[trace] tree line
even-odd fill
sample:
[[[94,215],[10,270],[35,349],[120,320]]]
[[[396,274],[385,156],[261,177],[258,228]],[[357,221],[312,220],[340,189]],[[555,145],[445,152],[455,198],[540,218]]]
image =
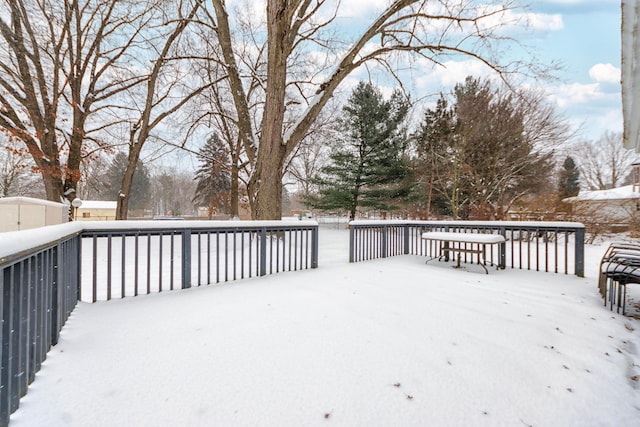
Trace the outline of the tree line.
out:
[[[308,140],[316,138],[331,119],[330,105],[336,92],[356,70],[383,71],[399,80],[411,56],[440,65],[451,58],[472,57],[504,77],[521,73],[541,75],[549,69],[517,58],[501,61],[500,49],[516,41],[504,36],[503,27],[524,25],[510,1],[464,1],[393,0],[374,17],[339,37],[342,4],[328,0],[265,0],[261,3],[191,0],[178,2],[115,0],[78,0],[61,2],[54,0],[8,0],[0,4],[0,129],[29,155],[49,200],[69,202],[78,196],[78,185],[102,152],[124,152],[127,161],[117,193],[119,220],[127,217],[136,167],[144,152],[158,153],[200,145],[215,131],[225,146],[232,193],[247,198],[254,218],[273,219],[281,216],[283,195],[282,181],[299,154],[310,154]]]
[[[343,4],[328,0],[275,0],[227,2],[223,0],[186,0],[182,2],[114,0],[8,0],[0,4],[0,132],[9,140],[6,155],[30,157],[28,167],[38,173],[47,199],[68,202],[79,196],[80,187],[92,186],[90,172],[103,157],[124,154],[125,164],[116,193],[119,220],[127,217],[134,192],[136,170],[143,157],[154,159],[175,149],[197,152],[214,134],[222,148],[216,153],[199,153],[228,177],[229,211],[236,215],[240,199],[248,204],[254,219],[279,219],[286,198],[282,180],[291,176],[303,177],[308,190],[323,183],[307,179],[313,175],[339,109],[334,97],[357,70],[384,75],[402,84],[404,70],[416,59],[438,65],[452,59],[473,58],[506,81],[511,76],[542,77],[553,71],[553,66],[502,54],[502,50],[519,42],[508,37],[506,29],[526,25],[527,15],[509,1],[493,0],[393,0],[375,16],[344,31],[341,16]],[[435,124],[424,121],[424,132],[441,132],[439,142],[401,142],[401,135],[393,136],[413,163],[408,168],[421,172],[429,165],[430,175],[416,173],[417,188],[393,188],[392,182],[380,182],[375,192],[363,186],[355,197],[372,207],[394,207],[402,197],[416,196],[430,204],[420,209],[458,216],[477,215],[499,217],[522,193],[517,184],[537,160],[545,166],[543,142],[559,138],[545,121],[553,119],[536,94],[513,110],[522,92],[479,88],[429,113]],[[516,114],[504,119],[524,131],[515,143],[522,151],[531,145],[528,167],[503,169],[510,178],[498,179],[494,172],[502,166],[496,162],[474,169],[475,176],[465,168],[471,157],[480,157],[500,148],[496,140],[478,135],[482,119],[464,106],[489,104],[492,115]],[[407,164],[389,160],[388,176],[405,175]],[[469,141],[481,138],[486,154],[468,149]],[[454,130],[430,129],[448,123]],[[510,131],[505,124],[500,131],[506,139]],[[402,133],[402,126],[391,133]],[[497,190],[485,191],[492,184]]]
[[[289,177],[297,183],[297,192],[306,208],[348,215],[352,219],[364,213],[388,214],[424,218],[435,217],[489,219],[503,219],[512,208],[521,209],[523,204],[538,205],[538,209],[567,209],[560,200],[577,194],[581,190],[601,190],[628,183],[630,167],[636,157],[622,147],[621,134],[606,131],[599,140],[578,142],[567,154],[563,147],[571,136],[569,126],[538,94],[531,92],[516,93],[488,80],[470,77],[447,94],[441,93],[434,105],[424,110],[418,123],[412,125],[409,119],[411,101],[398,89],[385,99],[381,90],[370,82],[359,82],[343,106],[336,110],[338,117],[302,145],[288,167]],[[128,209],[136,216],[173,214],[194,216],[198,207],[206,208],[209,217],[219,214],[237,217],[239,205],[248,206],[247,179],[233,179],[228,146],[217,131],[210,135],[197,153],[198,166],[194,172],[160,167],[151,172],[140,159],[137,163],[131,189],[132,198]],[[125,152],[117,152],[111,156],[97,155],[81,173],[85,178],[77,188],[80,198],[116,200],[129,159]],[[0,140],[2,165],[0,183],[3,196],[41,193],[33,174],[36,169],[23,151],[17,150],[5,134]],[[553,206],[544,206],[550,193]],[[288,200],[286,189],[282,201]]]
[[[302,185],[304,202],[311,208],[348,215],[352,220],[359,214],[395,215],[404,217],[503,220],[514,210],[545,211],[538,213],[553,217],[566,215],[570,208],[561,200],[577,195],[580,190],[600,190],[628,183],[635,155],[622,147],[622,135],[607,131],[600,139],[569,144],[573,137],[570,126],[539,93],[528,91],[515,92],[489,80],[469,77],[457,85],[450,94],[441,93],[434,106],[425,110],[416,130],[410,131],[406,122],[409,101],[396,91],[387,100],[373,84],[362,82],[354,89],[337,122],[325,163]]]

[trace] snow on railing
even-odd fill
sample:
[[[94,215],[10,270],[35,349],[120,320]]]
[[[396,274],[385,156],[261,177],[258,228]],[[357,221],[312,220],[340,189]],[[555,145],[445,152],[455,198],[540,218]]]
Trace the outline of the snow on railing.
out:
[[[580,277],[584,277],[584,224],[572,222],[485,221],[410,221],[394,220],[392,221],[350,221],[349,261],[354,262],[403,254],[424,255],[434,257],[440,257],[440,246],[432,241],[424,241],[421,237],[423,232],[434,231],[441,231],[465,233],[487,233],[500,234],[505,237],[506,242],[498,245],[498,250],[486,255],[486,261],[503,269],[508,266],[515,268],[568,274],[570,271]],[[465,254],[464,262],[473,262],[471,256],[468,261]]]
[[[56,344],[62,327],[79,300],[92,302],[197,286],[287,271],[318,267],[318,224],[313,221],[124,221],[79,222],[0,234],[0,316],[2,320],[0,331],[0,425],[8,425],[10,414],[17,410],[20,398],[24,396],[51,347]]]

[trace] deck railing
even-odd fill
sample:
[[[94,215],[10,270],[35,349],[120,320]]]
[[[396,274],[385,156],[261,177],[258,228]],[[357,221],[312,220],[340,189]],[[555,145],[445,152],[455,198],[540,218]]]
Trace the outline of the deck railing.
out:
[[[92,302],[185,288],[318,266],[318,224],[312,221],[278,222],[135,221],[131,222],[78,222],[36,230],[0,234],[0,316],[2,320],[0,331],[0,425],[6,425],[34,378],[52,345],[56,344],[62,327],[79,300]],[[506,237],[506,243],[488,256],[488,260],[502,267],[570,272],[582,277],[584,270],[584,226],[576,223],[400,221],[350,222],[350,262],[405,254],[437,256],[439,248],[424,242],[420,235],[426,231],[452,231],[468,233],[497,233]]]
[[[349,261],[354,262],[405,254],[420,255],[434,257],[440,256],[440,246],[432,242],[426,242],[421,238],[422,232],[435,231],[442,231],[466,233],[486,233],[499,234],[505,237],[506,242],[498,246],[498,250],[493,251],[486,256],[487,261],[504,269],[508,267],[522,269],[569,274],[571,272],[580,277],[584,277],[584,225],[580,223],[566,222],[462,221],[351,221],[350,226]]]
[[[0,425],[7,425],[10,414],[18,408],[19,399],[26,394],[27,387],[34,379],[51,346],[57,343],[60,330],[74,308],[78,299],[80,236],[77,232],[0,259],[0,313],[2,320],[0,331],[0,358],[1,362],[0,383]],[[16,236],[29,231],[10,233]]]
[[[91,302],[191,287],[295,270],[318,267],[318,224],[311,221],[282,222],[274,221],[231,222],[195,221],[183,222],[123,221],[119,222],[79,222],[33,230],[0,234],[0,316],[2,320],[0,331],[0,426],[8,424],[10,415],[17,410],[20,398],[24,396],[51,347],[57,343],[60,331],[79,300]]]

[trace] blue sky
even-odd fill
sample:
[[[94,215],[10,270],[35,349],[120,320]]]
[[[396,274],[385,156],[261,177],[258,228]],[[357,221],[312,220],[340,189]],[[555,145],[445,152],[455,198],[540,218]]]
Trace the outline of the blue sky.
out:
[[[550,31],[538,41],[540,52],[551,58],[562,59],[566,67],[565,74],[567,78],[587,83],[589,79],[588,70],[597,63],[609,63],[619,66],[620,60],[620,2],[616,0],[581,1],[577,0],[573,2],[561,1],[534,2],[531,11],[561,16],[563,27],[555,31]]]
[[[606,131],[622,132],[622,122],[620,88],[620,0],[531,0],[526,8],[518,9],[514,12],[526,17],[531,26],[528,31],[513,29],[516,38],[544,63],[555,61],[562,65],[562,69],[555,73],[556,79],[537,83],[549,96],[549,101],[555,105],[560,113],[566,116],[577,132],[575,139],[597,139]],[[446,68],[435,68],[417,61],[410,72],[412,97],[428,96],[427,100],[434,99],[438,92],[449,92],[455,83],[463,81],[467,75],[485,77],[489,75],[489,70],[468,60],[453,60],[445,63]],[[345,22],[353,23],[354,18],[367,23],[386,4],[387,0],[347,0],[342,3]],[[365,70],[360,70],[350,77],[352,82],[369,77]],[[385,79],[375,82],[381,86],[385,86]]]
[[[560,60],[565,68],[558,74],[560,82],[549,84],[548,89],[552,92],[559,107],[572,121],[576,125],[581,125],[581,134],[584,138],[595,139],[605,130],[622,131],[622,121],[619,78],[620,63],[620,0],[549,0],[545,1],[532,2],[532,12],[559,15],[562,21],[562,27],[554,31],[548,31],[535,41],[542,58]]]

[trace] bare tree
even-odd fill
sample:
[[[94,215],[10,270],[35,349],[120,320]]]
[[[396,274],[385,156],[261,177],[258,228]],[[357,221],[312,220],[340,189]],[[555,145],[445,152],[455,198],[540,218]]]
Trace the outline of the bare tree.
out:
[[[230,192],[229,196],[230,200],[229,213],[232,217],[239,217],[239,209],[241,193],[241,187],[246,188],[250,174],[249,170],[251,166],[245,155],[244,147],[238,133],[237,119],[233,110],[233,105],[228,102],[230,95],[228,91],[228,86],[221,84],[211,87],[206,96],[207,102],[205,105],[209,108],[205,115],[209,120],[211,127],[215,129],[223,142],[226,146],[226,150],[229,155],[229,162],[221,166],[229,168],[230,182]],[[208,70],[208,76],[213,76],[212,70]],[[216,72],[222,72],[217,67]],[[213,159],[209,160],[213,162],[217,160]]]
[[[566,141],[570,134],[566,119],[559,116],[551,104],[545,102],[539,93],[526,90],[514,92],[503,88],[492,89],[489,94],[488,105],[470,103],[471,111],[466,112],[467,117],[461,117],[462,121],[471,119],[472,131],[471,139],[482,148],[470,170],[471,183],[478,184],[477,192],[472,198],[476,204],[475,218],[503,220],[514,203],[526,195],[536,194],[548,188],[553,167],[552,156],[555,148]]]
[[[32,172],[33,164],[25,148],[14,143],[11,137],[0,131],[0,197],[36,195],[41,191],[35,176]]]
[[[325,165],[328,160],[329,154],[334,148],[337,142],[336,127],[336,122],[342,114],[342,108],[337,105],[337,102],[331,102],[331,105],[322,112],[309,130],[308,134],[301,142],[291,155],[285,167],[288,177],[292,178],[297,188],[297,192],[303,200],[317,191],[317,185],[312,182],[314,178],[318,176],[321,168]]]
[[[316,135],[316,137],[308,138],[300,144],[293,157],[287,170],[297,185],[299,194],[304,198],[315,192],[317,186],[312,183],[312,179],[317,176],[321,168],[326,162],[329,145],[326,140]]]
[[[104,197],[105,183],[108,182],[107,173],[110,163],[110,159],[101,151],[83,157],[80,170],[82,179],[78,184],[76,196],[84,200],[100,200]]]
[[[0,58],[0,126],[24,142],[36,165],[42,171],[47,197],[58,202],[62,200],[65,174],[60,164],[60,149],[57,139],[57,116],[64,83],[61,70],[64,53],[64,35],[57,28],[61,23],[63,28],[69,21],[60,23],[59,16],[54,16],[55,10],[43,7],[34,2],[18,0],[3,1],[0,17],[0,35],[2,40]],[[47,49],[43,48],[47,42],[51,42]]]
[[[341,3],[327,0],[266,0],[266,36],[256,37],[254,49],[247,48],[247,40],[239,41],[233,35],[242,30],[238,12],[234,14],[223,0],[211,0],[212,10],[208,10],[202,23],[214,31],[220,47],[220,58],[215,59],[225,67],[236,114],[240,139],[243,143],[248,161],[253,165],[248,187],[253,218],[272,219],[281,217],[282,181],[288,159],[303,140],[320,113],[342,82],[359,67],[375,63],[392,72],[394,68],[390,60],[394,54],[403,52],[420,56],[438,65],[450,55],[464,55],[475,58],[500,73],[515,71],[518,64],[501,64],[493,54],[494,42],[505,37],[497,33],[508,21],[507,13],[511,8],[511,2],[476,2],[472,0],[452,1],[394,0],[362,32],[352,43],[342,44],[328,37]],[[335,59],[331,68],[310,71],[305,75],[292,72],[311,46],[322,50],[326,56]],[[253,103],[250,95],[260,93],[260,105]],[[262,62],[248,59],[251,54],[262,57]],[[265,67],[252,68],[247,65],[260,63]]]
[[[0,126],[23,141],[41,174],[45,185],[47,199],[58,201],[66,198],[72,201],[81,176],[80,167],[84,155],[95,148],[86,147],[90,143],[99,146],[103,143],[96,135],[119,119],[114,117],[108,124],[98,119],[88,128],[89,119],[109,107],[108,102],[122,92],[145,81],[146,75],[137,75],[134,60],[141,57],[148,40],[153,39],[150,21],[162,17],[156,1],[140,3],[124,0],[57,2],[53,0],[9,0],[3,3],[0,21],[0,93]]]
[[[252,124],[257,121],[239,115],[234,103],[234,98],[230,81],[236,81],[228,77],[221,46],[216,35],[215,17],[205,8],[203,19],[194,30],[198,36],[192,58],[200,64],[199,74],[206,81],[216,82],[203,95],[204,102],[199,103],[201,110],[193,124],[193,128],[205,126],[207,135],[212,131],[218,134],[225,144],[230,158],[228,164],[231,179],[230,202],[230,214],[234,217],[239,217],[241,204],[246,204],[246,191],[253,166],[254,158],[249,158],[245,149],[245,140],[242,136],[240,122]],[[246,95],[247,108],[242,110],[249,112],[255,118],[264,104],[261,95],[265,61],[264,52],[266,45],[265,40],[259,41],[259,30],[252,21],[254,18],[247,8],[248,4],[246,3],[236,10],[238,48],[240,52],[238,66],[242,68],[238,75],[244,75],[247,82]],[[196,52],[202,52],[199,56]]]
[[[150,60],[152,64],[142,95],[143,101],[136,120],[132,123],[129,135],[128,150],[129,162],[124,174],[118,200],[116,214],[116,219],[126,219],[127,215],[130,192],[136,165],[145,144],[152,135],[152,131],[169,117],[177,112],[217,81],[194,87],[180,84],[186,73],[179,67],[183,66],[179,44],[182,35],[197,13],[204,0],[194,0],[193,2],[179,3],[175,9],[170,11],[175,18],[165,23],[171,29],[164,36],[156,50],[156,56]]]
[[[154,208],[154,214],[159,215],[172,215],[176,216],[195,215],[194,205],[191,200],[196,186],[190,173],[182,172],[175,168],[171,167],[160,167],[152,172],[151,182],[152,190],[152,201]]]
[[[591,190],[602,190],[616,187],[621,185],[624,180],[631,172],[631,165],[639,158],[630,150],[624,148],[622,141],[622,135],[618,133],[607,131],[596,141],[587,141],[580,143],[575,151],[575,157],[577,161],[582,178],[587,188]]]

